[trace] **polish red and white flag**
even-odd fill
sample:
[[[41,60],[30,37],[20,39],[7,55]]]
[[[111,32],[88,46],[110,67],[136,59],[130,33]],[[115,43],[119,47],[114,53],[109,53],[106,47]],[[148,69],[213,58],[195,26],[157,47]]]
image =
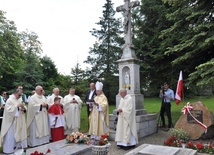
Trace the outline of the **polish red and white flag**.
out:
[[[183,90],[183,82],[182,71],[180,71],[179,78],[177,85],[176,93],[175,97],[176,101],[176,103],[178,106],[181,101]]]

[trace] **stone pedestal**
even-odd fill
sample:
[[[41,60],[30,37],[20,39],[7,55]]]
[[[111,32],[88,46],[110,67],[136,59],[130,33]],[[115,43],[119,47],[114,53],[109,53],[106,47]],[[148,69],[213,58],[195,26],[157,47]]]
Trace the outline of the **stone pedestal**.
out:
[[[121,59],[117,61],[119,65],[119,88],[124,88],[126,89],[128,94],[131,95],[133,103],[131,103],[135,105],[136,113],[136,124],[138,136],[138,140],[139,139],[157,132],[157,114],[147,114],[147,112],[144,108],[144,96],[141,94],[140,89],[140,76],[139,72],[140,68],[139,62],[141,61],[137,59],[134,52],[134,49],[130,48],[131,47],[127,47],[123,49],[123,55]],[[115,133],[114,129],[115,129],[114,121],[117,116],[116,114],[116,110],[114,110],[113,114],[109,114],[110,120],[110,127],[111,131],[109,136],[110,140],[114,140],[115,138]],[[117,95],[116,96],[116,107],[118,107],[121,98],[119,94]],[[128,81],[129,83],[126,82]]]
[[[136,110],[136,127],[137,129],[138,139],[140,139],[149,135],[153,134],[157,132],[157,114],[147,114],[147,111],[144,109],[140,109],[142,110]],[[109,117],[110,124],[110,129],[109,140],[115,140],[115,134],[116,134],[114,121],[116,118],[117,117],[115,113],[116,113],[116,110],[114,110],[113,114],[110,114]]]
[[[143,102],[144,104],[144,96],[142,94],[138,93],[139,94],[128,94],[131,95],[131,96],[133,100],[134,105],[135,103],[135,108],[138,109],[143,109],[144,107]],[[120,100],[121,98],[119,94],[117,95],[116,96],[116,107],[120,106],[119,105]]]
[[[144,98],[140,91],[140,76],[139,71],[140,67],[139,62],[141,61],[135,58],[131,57],[129,58],[121,59],[117,61],[119,65],[119,88],[123,88],[127,89],[127,93],[131,95],[133,100],[133,104],[135,104],[135,108],[138,109],[142,109],[144,108],[143,104],[144,100]],[[116,97],[116,107],[118,107],[120,99],[120,95],[118,94]],[[127,88],[126,78],[125,80],[125,78],[126,74],[129,75],[129,83]]]

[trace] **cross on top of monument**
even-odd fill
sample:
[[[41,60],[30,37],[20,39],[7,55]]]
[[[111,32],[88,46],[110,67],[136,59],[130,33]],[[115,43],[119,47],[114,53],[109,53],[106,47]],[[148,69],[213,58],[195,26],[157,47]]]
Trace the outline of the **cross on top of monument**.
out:
[[[124,20],[123,24],[124,26],[125,42],[125,46],[131,47],[132,42],[131,35],[131,9],[139,5],[140,3],[141,2],[137,1],[130,2],[130,0],[124,0],[125,4],[117,7],[116,10],[118,12],[123,12]]]

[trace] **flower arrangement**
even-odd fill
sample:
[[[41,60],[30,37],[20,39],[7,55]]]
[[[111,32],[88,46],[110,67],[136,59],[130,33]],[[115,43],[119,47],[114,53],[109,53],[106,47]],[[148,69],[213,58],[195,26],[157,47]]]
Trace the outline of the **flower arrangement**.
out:
[[[188,148],[193,149],[198,151],[196,152],[202,153],[206,153],[213,154],[214,152],[214,146],[213,148],[212,143],[203,144],[199,142],[196,142],[195,144],[192,142],[191,141],[187,142],[190,138],[190,137],[187,133],[180,129],[173,129],[172,131],[171,129],[172,136],[167,139],[164,143],[164,145],[176,147],[183,147],[181,146],[185,145],[187,149]]]
[[[82,134],[84,133],[78,132],[72,132],[72,133],[67,135],[66,140],[68,143],[73,143],[77,144],[81,143],[88,144],[89,146],[90,142],[90,138],[86,135]]]
[[[206,153],[213,154],[214,152],[214,148],[212,144],[212,143],[203,144],[199,142],[198,141],[195,145],[193,142],[188,142],[187,144],[187,148],[195,149],[200,153]]]
[[[51,150],[49,149],[45,152],[47,153],[44,153],[36,151],[30,154],[31,155],[45,155],[51,152]]]
[[[189,133],[186,132],[181,129],[177,129],[171,128],[169,131],[173,137],[174,136],[178,141],[187,141],[191,138],[190,137]]]
[[[104,134],[105,135],[97,136],[93,136],[95,135],[91,136],[91,144],[93,145],[102,146],[108,144],[109,144],[108,137],[108,135]]]
[[[100,146],[105,145],[109,143],[107,138],[109,137],[106,135],[101,135],[100,139],[99,140],[99,145],[102,145]]]
[[[96,136],[92,135],[91,138],[92,150],[92,154],[97,155],[107,155],[109,151],[110,143],[109,144],[107,137],[108,139],[108,135],[104,135],[106,134],[100,136]]]

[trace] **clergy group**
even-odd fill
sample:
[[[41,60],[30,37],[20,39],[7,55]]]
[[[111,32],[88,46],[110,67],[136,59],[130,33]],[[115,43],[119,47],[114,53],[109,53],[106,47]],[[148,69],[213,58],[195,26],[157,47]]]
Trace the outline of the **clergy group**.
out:
[[[44,95],[44,91],[41,85],[37,85],[32,95],[28,100],[28,104],[26,104],[22,87],[18,87],[8,98],[4,106],[4,111],[1,129],[0,146],[3,146],[3,152],[7,154],[12,154],[18,149],[26,149],[29,147],[34,147],[56,141],[64,139],[65,136],[74,132],[78,132],[80,128],[80,115],[83,102],[79,96],[75,94],[75,89],[70,87],[68,95],[63,98],[60,94],[59,88],[53,88],[53,94],[47,98]],[[109,135],[109,111],[108,100],[103,92],[103,86],[102,82],[96,82],[96,84],[92,83],[90,85],[90,89],[86,95],[89,99],[85,99],[88,111],[89,129],[88,134],[91,138],[95,138],[104,134]],[[120,89],[118,93],[122,96],[118,108],[118,122],[115,140],[117,145],[122,148],[126,149],[134,146],[138,143],[135,119],[135,108],[130,95],[128,95],[126,89]]]

